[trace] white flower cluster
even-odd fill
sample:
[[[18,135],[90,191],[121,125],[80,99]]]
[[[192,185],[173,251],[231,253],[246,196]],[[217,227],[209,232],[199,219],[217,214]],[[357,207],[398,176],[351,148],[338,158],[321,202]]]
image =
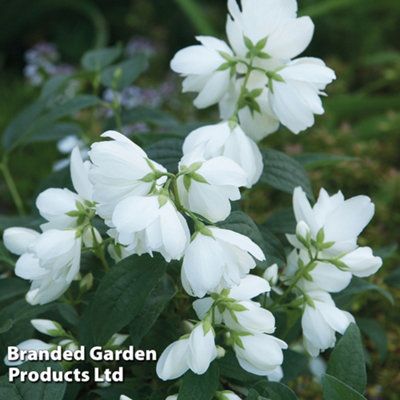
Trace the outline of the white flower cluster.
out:
[[[166,347],[157,364],[157,375],[164,380],[178,378],[189,369],[198,374],[205,373],[211,362],[224,354],[224,349],[216,344],[216,330],[221,328],[224,343],[232,347],[242,368],[254,374],[278,381],[282,376],[283,349],[287,348],[286,343],[272,335],[275,330],[275,316],[253,299],[262,294],[266,297],[278,281],[278,265],[271,266],[262,278],[249,274],[258,261],[266,260],[262,249],[245,235],[215,226],[231,214],[231,201],[241,200],[240,188],[249,188],[259,180],[263,167],[261,154],[256,142],[277,129],[280,122],[296,133],[312,125],[316,114],[323,114],[320,96],[321,92],[336,76],[321,60],[310,58],[294,59],[309,45],[313,32],[313,24],[308,17],[297,18],[296,0],[242,0],[241,10],[234,0],[228,0],[227,34],[231,46],[213,37],[199,37],[200,45],[180,50],[171,62],[172,68],[185,76],[184,90],[199,92],[194,104],[202,108],[218,102],[224,122],[199,128],[188,135],[183,145],[183,153],[176,175],[149,158],[143,149],[125,136],[115,131],[106,131],[101,137],[111,139],[93,143],[89,152],[90,161],[83,162],[77,148],[71,154],[71,176],[76,193],[63,189],[49,189],[39,195],[36,205],[47,222],[41,226],[42,233],[23,228],[8,228],[4,234],[5,246],[19,256],[15,271],[16,275],[33,282],[26,299],[32,304],[44,304],[59,298],[79,274],[81,250],[91,251],[105,262],[105,242],[112,259],[118,261],[132,254],[160,253],[166,261],[182,260],[181,277],[182,286],[189,295],[199,298],[193,304],[198,320],[189,333]],[[293,206],[298,224],[296,235],[287,235],[294,249],[289,256],[283,279],[288,289],[273,288],[280,301],[293,291],[302,295],[304,344],[309,353],[314,356],[335,344],[335,332],[343,333],[354,317],[336,307],[329,293],[341,291],[348,285],[353,275],[364,277],[375,273],[382,264],[380,257],[374,257],[370,248],[357,246],[357,237],[372,217],[374,209],[369,197],[359,196],[345,201],[341,192],[331,197],[323,190],[312,209],[301,187],[294,190]],[[105,221],[109,238],[104,241],[92,224],[95,214]],[[219,392],[219,399],[237,399],[233,392]],[[42,322],[36,326],[49,327]]]
[[[179,51],[171,62],[171,68],[184,76],[183,91],[199,92],[193,104],[200,109],[218,103],[222,119],[238,118],[243,129],[251,138],[257,141],[276,131],[281,123],[294,133],[298,133],[314,124],[314,114],[324,114],[320,96],[325,87],[335,79],[335,74],[321,59],[306,57],[294,59],[307,48],[313,36],[314,26],[309,17],[297,17],[297,0],[241,0],[241,10],[235,0],[228,0],[229,14],[227,18],[226,31],[230,46],[222,40],[206,36],[196,37],[200,44],[188,47]]]
[[[353,275],[359,277],[366,277],[375,273],[382,265],[381,257],[375,257],[370,247],[359,247],[356,242],[359,235],[371,219],[374,213],[374,206],[369,197],[365,196],[358,196],[345,200],[341,192],[331,196],[322,188],[317,201],[312,208],[303,190],[299,187],[294,190],[293,201],[293,206],[297,222],[296,235],[287,235],[288,240],[295,248],[289,255],[284,278],[287,284],[294,286],[301,290],[306,300],[302,320],[305,347],[312,356],[317,356],[319,352],[335,345],[335,332],[343,333],[354,318],[347,312],[338,309],[329,293],[340,292],[348,286]]]
[[[36,205],[41,215],[47,222],[41,225],[42,233],[27,228],[15,227],[6,229],[3,236],[4,244],[11,252],[20,256],[16,262],[15,275],[33,282],[26,296],[27,301],[32,305],[48,303],[60,297],[68,288],[79,272],[82,244],[92,248],[94,242],[101,242],[101,235],[90,225],[90,220],[94,215],[92,199],[92,186],[88,177],[89,163],[82,161],[78,148],[75,148],[71,155],[70,173],[76,193],[66,189],[58,189],[50,188],[41,193],[36,200]]]

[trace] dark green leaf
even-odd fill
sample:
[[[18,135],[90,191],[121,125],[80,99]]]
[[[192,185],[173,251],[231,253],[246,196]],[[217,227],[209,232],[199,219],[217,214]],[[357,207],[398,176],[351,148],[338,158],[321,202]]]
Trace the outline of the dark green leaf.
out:
[[[264,169],[260,180],[261,182],[281,191],[292,194],[294,189],[298,186],[301,186],[309,198],[312,200],[314,199],[310,180],[306,172],[301,164],[293,158],[279,151],[270,149],[263,149],[262,152],[264,163]]]
[[[359,392],[359,393],[363,393],[366,387],[367,381],[364,352],[359,329],[353,322],[349,326],[342,337],[337,344],[330,356],[328,364],[327,373],[335,377]]]
[[[138,348],[142,339],[147,333],[156,321],[159,316],[166,306],[169,301],[173,298],[176,292],[169,277],[166,274],[160,281],[158,285],[154,288],[148,297],[146,302],[143,308],[131,323],[130,332],[134,347]]]
[[[397,243],[393,243],[393,244],[376,249],[374,249],[374,255],[378,257],[380,257],[384,260],[389,259],[393,257],[397,254],[398,245]]]
[[[12,299],[19,296],[24,295],[28,291],[29,285],[27,281],[20,279],[11,277],[4,279],[0,279],[0,302]]]
[[[107,388],[97,388],[91,392],[94,393],[104,400],[119,400],[121,395],[125,395],[130,397],[135,400],[141,398],[136,388],[137,386],[137,380],[129,378],[125,379],[123,383],[117,383]]]
[[[371,340],[379,353],[382,363],[385,359],[387,354],[388,347],[386,331],[382,327],[376,320],[368,318],[357,318],[357,324],[362,332],[366,334]]]
[[[0,215],[0,231],[4,230],[10,227],[16,227],[14,226],[23,227],[28,227],[32,228],[37,227],[42,222],[39,216],[12,216]]]
[[[297,400],[296,394],[287,386],[281,383],[275,382],[269,382],[265,380],[262,380],[255,385],[254,388],[256,390],[263,396],[267,397],[271,400]]]
[[[267,261],[269,265],[270,264],[276,263],[280,266],[286,262],[286,257],[284,248],[280,240],[268,229],[266,225],[260,225],[260,231],[264,239],[265,248]]]
[[[294,234],[296,230],[296,221],[293,210],[292,208],[283,208],[285,209],[280,209],[269,216],[267,218],[262,225],[267,227],[270,231],[274,233],[287,234]]]
[[[131,125],[135,124],[139,122],[146,122],[153,125],[157,126],[174,127],[177,125],[177,121],[170,115],[160,110],[155,109],[143,106],[139,106],[129,110],[125,110],[121,113],[121,117],[123,125]]]
[[[170,172],[177,171],[179,162],[182,157],[182,147],[183,141],[180,139],[165,139],[144,148],[149,158],[163,165]]]
[[[121,55],[121,47],[108,47],[110,48],[105,48],[87,51],[83,56],[81,62],[82,66],[87,70],[92,71],[99,71],[113,62]]]
[[[55,75],[57,76],[50,77],[44,84],[42,88],[39,100],[43,100],[57,92],[61,89],[70,78],[70,76],[62,75]]]
[[[120,91],[132,84],[148,66],[148,62],[146,57],[143,53],[138,53],[128,60],[123,62],[116,65],[110,66],[103,70],[100,76],[100,80],[103,85],[110,88]],[[118,79],[116,79],[116,75],[118,75]]]
[[[244,370],[239,364],[235,355],[233,351],[228,350],[225,355],[225,356],[221,358],[217,361],[219,365],[220,371],[221,376],[236,381],[240,383],[253,383],[259,380],[261,378]]]
[[[284,382],[289,382],[294,380],[301,374],[306,373],[308,366],[308,360],[306,356],[295,351],[289,349],[285,351],[284,357],[284,361],[282,366],[284,374],[283,378]]]
[[[323,395],[324,400],[366,400],[365,397],[360,394],[349,386],[342,382],[336,378],[327,374],[322,377]]]
[[[196,375],[190,370],[184,375],[182,384],[180,388],[178,396],[178,400],[210,400],[213,398],[216,391],[218,387],[219,379],[219,370],[217,362],[213,362],[209,367],[205,374],[201,375]]]
[[[5,150],[11,150],[20,137],[21,137],[30,129],[31,125],[35,119],[39,116],[45,107],[45,103],[38,101],[28,106],[11,121],[6,128],[3,134],[2,140],[3,146]]]
[[[341,162],[348,161],[358,161],[358,159],[353,157],[343,156],[339,156],[331,154],[311,153],[302,153],[294,156],[294,158],[305,168],[316,168],[334,165]]]
[[[29,381],[22,382],[18,379],[12,383],[8,382],[8,378],[2,377],[0,381],[0,398],[6,400],[62,400],[66,387],[66,382],[58,383],[52,382],[46,383],[39,381],[30,383]],[[53,362],[43,362],[37,363],[29,362],[17,367],[22,371],[36,371],[40,373],[50,367],[52,371],[63,371],[61,365]]]
[[[397,268],[388,275],[385,279],[385,283],[391,287],[400,288],[400,267],[398,268]]]
[[[31,143],[44,142],[57,141],[69,135],[79,136],[82,134],[82,130],[80,126],[76,124],[72,123],[60,123],[62,122],[48,125],[43,128],[36,131],[26,139],[25,143]]]
[[[100,284],[92,300],[86,309],[81,319],[81,330],[82,342],[86,344],[92,341],[96,344],[100,345],[104,345],[113,334],[118,332],[133,320],[142,309],[151,290],[157,285],[164,273],[167,265],[166,261],[158,254],[153,258],[147,255],[140,256],[134,255],[124,259],[114,266],[110,272],[105,275]]]
[[[334,299],[336,304],[340,307],[342,307],[349,303],[354,297],[356,295],[368,291],[376,291],[386,298],[391,304],[394,304],[394,299],[390,292],[370,282],[360,278],[353,276],[352,280],[349,286],[340,293],[334,295]]]

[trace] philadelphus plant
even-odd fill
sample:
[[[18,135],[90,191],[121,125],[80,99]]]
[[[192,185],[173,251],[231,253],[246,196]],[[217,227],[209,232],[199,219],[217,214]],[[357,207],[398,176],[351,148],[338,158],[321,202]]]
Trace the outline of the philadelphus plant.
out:
[[[25,299],[32,305],[49,303],[60,298],[80,310],[83,295],[97,285],[104,273],[100,288],[117,267],[109,269],[109,261],[117,263],[133,255],[147,255],[171,263],[166,274],[174,284],[174,310],[182,313],[183,329],[166,343],[156,365],[157,376],[164,381],[178,379],[189,371],[197,375],[206,374],[219,358],[231,357],[240,368],[267,381],[280,381],[283,376],[284,350],[288,348],[273,312],[289,313],[294,309],[300,309],[304,349],[313,357],[336,344],[336,332],[343,334],[354,319],[349,312],[337,308],[331,294],[345,290],[353,276],[362,278],[375,274],[382,264],[369,247],[357,246],[358,237],[374,215],[374,206],[368,196],[357,196],[346,200],[341,192],[331,196],[322,188],[315,204],[311,206],[302,187],[294,188],[293,207],[297,225],[295,234],[287,234],[287,260],[267,267],[270,257],[265,242],[269,241],[251,220],[248,224],[235,222],[233,210],[241,209],[238,202],[259,180],[263,172],[263,157],[256,143],[283,125],[296,134],[313,125],[315,115],[324,113],[320,97],[326,86],[335,79],[335,74],[321,59],[297,57],[308,47],[315,29],[310,17],[297,17],[296,0],[242,0],[240,7],[236,0],[229,0],[226,30],[229,44],[216,38],[201,36],[197,38],[200,44],[181,49],[171,61],[171,68],[184,77],[183,90],[198,92],[193,104],[200,109],[218,103],[222,119],[219,123],[203,126],[191,132],[183,142],[182,155],[175,170],[169,171],[132,140],[119,131],[107,130],[90,148],[87,161],[83,161],[77,147],[72,151],[70,166],[71,179],[75,190],[51,188],[39,194],[35,204],[45,221],[41,226],[41,232],[21,227],[6,228],[3,238],[6,249],[19,256],[15,266],[15,275],[32,282]],[[77,346],[78,341],[55,321],[35,318],[31,323],[41,334],[64,337],[63,346]],[[241,399],[221,380],[214,397],[221,400]],[[122,304],[112,305],[116,311],[127,302],[123,288],[124,276],[115,282],[114,290]],[[96,267],[88,273],[80,264],[85,252],[97,257]],[[20,343],[20,348],[49,349],[53,346],[36,340]],[[121,346],[129,336],[115,332],[105,347]],[[79,296],[70,301],[74,287],[63,297],[74,280],[79,281]],[[139,310],[133,306],[126,314],[125,328]],[[158,301],[151,290],[151,300]],[[142,278],[135,276],[132,285]]]

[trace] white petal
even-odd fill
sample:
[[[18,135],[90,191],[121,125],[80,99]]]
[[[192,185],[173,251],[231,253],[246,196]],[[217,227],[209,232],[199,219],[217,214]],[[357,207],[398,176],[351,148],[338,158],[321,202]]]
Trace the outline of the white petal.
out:
[[[83,161],[78,147],[75,147],[72,152],[71,155],[70,169],[72,182],[75,189],[80,196],[86,200],[92,201],[93,192],[93,188],[92,184],[89,180],[89,168],[90,164],[88,162],[84,163]]]
[[[189,339],[184,339],[178,341],[171,344],[164,350],[159,359],[157,363],[156,370],[158,377],[163,380],[169,380],[178,378],[182,375],[188,370],[187,358]]]
[[[307,224],[311,231],[314,236],[318,233],[320,227],[318,225],[309,202],[307,198],[305,193],[301,187],[295,187],[293,194],[293,208],[297,222],[303,221]]]
[[[20,227],[12,227],[6,229],[3,234],[3,241],[6,248],[13,254],[20,255],[26,252],[33,241],[41,235],[36,231],[31,229]]]
[[[329,292],[339,292],[348,286],[351,280],[352,276],[351,272],[342,271],[332,264],[319,262],[316,268],[311,271],[310,274],[314,281],[320,288]]]
[[[353,274],[359,277],[366,277],[371,275],[377,272],[382,265],[382,258],[373,256],[371,248],[367,247],[360,247],[355,250],[341,258],[341,261],[345,263]]]
[[[269,292],[271,288],[268,282],[264,279],[260,277],[253,275],[248,275],[244,278],[243,278],[238,286],[232,288],[229,293],[229,297],[233,298],[237,300],[248,300],[266,292]]]

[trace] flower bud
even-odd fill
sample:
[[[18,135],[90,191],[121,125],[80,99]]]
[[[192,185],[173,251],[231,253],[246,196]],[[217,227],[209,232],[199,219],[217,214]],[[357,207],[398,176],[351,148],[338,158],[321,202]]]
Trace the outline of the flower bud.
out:
[[[218,345],[216,346],[217,350],[217,359],[224,357],[226,353],[226,350],[222,347]]]
[[[165,400],[177,400],[178,398],[178,396],[179,395],[176,394],[168,396]]]
[[[267,280],[271,286],[275,286],[277,284],[278,280],[278,266],[277,264],[273,264],[266,269],[263,275],[263,278]]]
[[[93,277],[92,273],[88,273],[81,279],[79,284],[80,292],[83,293],[87,292],[88,291],[92,288],[93,284]]]
[[[216,392],[216,394],[215,395],[218,400],[241,400],[239,396],[234,393],[234,392],[226,390],[227,391]]]
[[[120,334],[116,333],[110,339],[106,345],[106,347],[111,346],[121,346],[129,336],[129,335]]]
[[[120,400],[133,400],[131,398],[125,395],[121,395],[120,398]]]
[[[31,323],[36,330],[46,335],[54,337],[67,336],[66,332],[64,330],[59,323],[58,323],[54,321],[43,319],[33,319],[35,320],[31,320]]]
[[[303,221],[298,222],[298,223],[296,227],[296,236],[299,241],[308,248],[310,246],[310,242],[311,234],[310,229],[307,224]]]

